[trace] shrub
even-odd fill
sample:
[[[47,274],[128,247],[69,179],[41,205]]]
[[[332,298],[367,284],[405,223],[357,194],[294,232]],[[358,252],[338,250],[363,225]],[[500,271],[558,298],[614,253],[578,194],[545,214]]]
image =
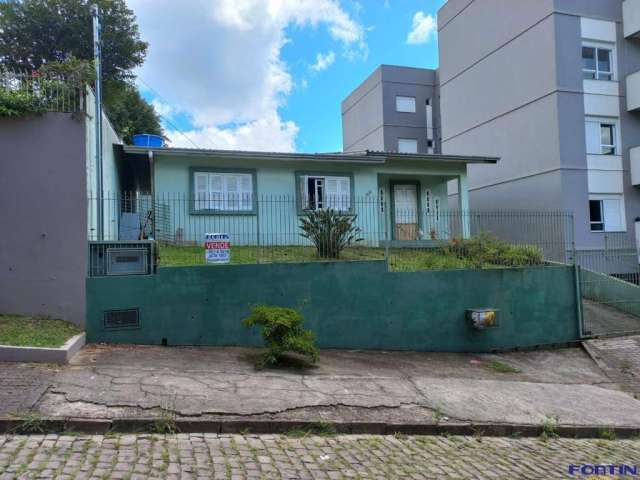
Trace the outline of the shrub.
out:
[[[453,255],[459,258],[468,260],[474,268],[481,268],[488,265],[509,266],[518,266],[539,265],[543,263],[543,258],[542,253],[537,246],[529,245],[513,245],[498,239],[487,233],[482,233],[471,239],[455,239],[448,245],[443,247],[444,253]]]
[[[332,209],[307,211],[300,220],[300,227],[303,231],[302,236],[312,241],[317,251],[318,256],[324,258],[339,258],[341,251],[346,247],[352,244],[364,240],[359,236],[361,231],[360,228],[355,226],[357,215],[352,215],[341,213]]]
[[[46,111],[46,105],[44,100],[26,91],[16,91],[10,90],[0,87],[0,117],[20,117],[29,114],[38,114]]]
[[[314,363],[319,359],[319,352],[315,345],[315,334],[303,328],[304,319],[300,313],[295,309],[263,305],[252,306],[251,314],[242,321],[246,327],[260,326],[265,345],[269,349],[264,357],[264,364],[271,365],[279,363],[285,352],[294,352],[304,356]]]

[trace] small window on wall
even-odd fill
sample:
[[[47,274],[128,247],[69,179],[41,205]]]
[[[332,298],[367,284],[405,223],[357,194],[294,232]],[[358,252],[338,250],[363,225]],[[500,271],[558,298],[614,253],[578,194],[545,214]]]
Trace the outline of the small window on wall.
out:
[[[339,211],[347,211],[351,209],[351,176],[324,175],[300,175],[299,182],[301,205],[301,210],[314,210],[331,209]]]
[[[607,155],[618,155],[618,141],[617,126],[615,121],[610,119],[602,119],[591,117],[587,117],[585,121],[586,149],[588,154]]]
[[[396,96],[396,111],[404,113],[416,113],[416,104],[415,97],[400,96]]]
[[[624,210],[622,196],[612,195],[611,196],[591,197],[589,203],[590,229],[594,232],[606,232],[625,231]]]
[[[613,51],[610,47],[585,45],[582,48],[583,79],[601,80],[613,80]]]
[[[249,173],[231,173],[217,172],[195,171],[193,180],[194,190],[194,211],[241,212],[249,212],[253,210],[253,175]]]
[[[418,148],[417,143],[417,139],[407,139],[400,138],[398,141],[398,153],[417,153]]]

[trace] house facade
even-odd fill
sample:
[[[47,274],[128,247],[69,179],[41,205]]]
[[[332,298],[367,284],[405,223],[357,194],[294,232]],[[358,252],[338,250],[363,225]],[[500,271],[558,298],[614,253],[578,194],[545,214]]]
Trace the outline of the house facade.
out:
[[[543,0],[532,2],[515,2],[508,0],[449,0],[438,12],[439,70],[423,70],[423,75],[436,78],[433,113],[442,153],[461,155],[473,153],[501,157],[500,163],[486,167],[469,166],[469,196],[472,209],[560,209],[573,212],[575,221],[575,244],[579,250],[602,249],[612,242],[616,245],[635,245],[638,237],[636,218],[640,216],[640,127],[640,38],[640,0]],[[354,114],[345,115],[343,106],[345,149],[349,148]],[[370,77],[347,98],[346,104],[362,90],[375,91]],[[365,137],[359,148],[379,148],[373,137]],[[457,195],[456,184],[450,183],[449,193],[455,201]],[[414,114],[417,120],[424,116],[424,109]],[[425,152],[423,145],[418,141],[417,152]],[[407,70],[394,69],[400,75]]]
[[[138,165],[138,170],[151,172],[150,194],[155,202],[157,239],[171,242],[200,244],[207,232],[230,232],[234,244],[257,245],[295,245],[301,242],[299,219],[305,212],[328,208],[355,215],[365,246],[378,246],[385,241],[425,240],[448,237],[453,233],[440,214],[447,199],[447,182],[454,181],[462,192],[466,192],[466,172],[469,163],[496,163],[496,158],[363,152],[357,153],[313,154],[250,152],[123,146],[125,163]],[[467,195],[459,195],[459,208],[467,209]],[[464,234],[464,226],[458,228]]]

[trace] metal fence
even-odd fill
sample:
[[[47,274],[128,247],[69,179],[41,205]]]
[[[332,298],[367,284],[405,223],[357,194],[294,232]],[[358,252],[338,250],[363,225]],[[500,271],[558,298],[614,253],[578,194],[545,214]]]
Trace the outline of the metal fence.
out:
[[[615,335],[640,332],[640,261],[636,244],[625,234],[613,234],[603,234],[604,249],[581,249],[576,252],[576,262],[581,268],[581,282],[580,286],[583,298],[583,315],[584,331],[587,336]]]
[[[33,72],[18,72],[4,69],[0,69],[0,90],[8,94],[16,94],[14,100],[19,103],[21,108],[33,113],[50,112],[70,113],[84,111],[85,106],[84,83],[77,79],[58,74]]]
[[[104,240],[129,242],[153,239],[156,243],[157,263],[162,266],[192,265],[205,264],[205,235],[209,233],[228,234],[231,245],[231,263],[296,262],[327,260],[354,260],[387,259],[391,267],[398,270],[453,268],[479,268],[556,262],[569,263],[573,261],[572,214],[556,211],[464,211],[445,209],[405,209],[373,196],[341,198],[330,204],[340,209],[304,210],[295,196],[236,196],[197,199],[186,193],[158,193],[154,195],[138,192],[107,195],[90,199],[88,239],[97,241],[96,204],[102,203],[104,211]]]

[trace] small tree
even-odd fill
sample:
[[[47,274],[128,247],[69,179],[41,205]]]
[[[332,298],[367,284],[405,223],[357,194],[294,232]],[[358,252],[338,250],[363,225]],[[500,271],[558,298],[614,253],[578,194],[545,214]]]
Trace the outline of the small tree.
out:
[[[312,241],[316,248],[319,257],[326,258],[339,258],[341,251],[346,247],[352,244],[363,240],[359,235],[362,230],[354,225],[358,215],[352,215],[341,213],[332,209],[320,210],[308,211],[300,219],[301,236]]]
[[[243,320],[244,326],[250,328],[257,325],[261,327],[261,333],[268,350],[264,357],[264,364],[271,365],[279,363],[282,359],[282,355],[286,352],[293,352],[302,354],[315,364],[319,357],[319,352],[315,345],[315,334],[303,328],[304,319],[300,313],[295,309],[263,305],[252,306],[251,314]]]

